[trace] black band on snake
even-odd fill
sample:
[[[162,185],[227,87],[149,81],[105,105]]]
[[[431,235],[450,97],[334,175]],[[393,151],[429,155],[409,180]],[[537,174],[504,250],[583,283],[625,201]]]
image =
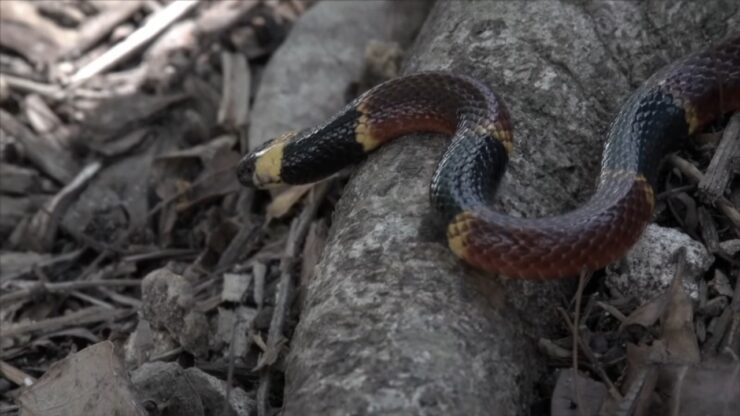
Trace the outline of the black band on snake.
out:
[[[652,217],[655,201],[654,192],[660,159],[683,143],[689,135],[728,112],[740,110],[740,37],[734,37],[712,48],[690,55],[659,72],[628,98],[610,128],[602,159],[600,177],[594,195],[582,207],[560,215],[533,219],[517,218],[492,210],[489,203],[504,173],[513,141],[509,114],[500,98],[482,83],[464,76],[441,72],[415,74],[385,82],[363,94],[325,124],[311,130],[283,135],[244,157],[237,168],[240,181],[260,187],[272,184],[298,184],[319,180],[351,164],[361,161],[370,152],[394,138],[414,132],[438,132],[452,136],[450,145],[442,157],[431,180],[431,203],[447,222],[447,236],[450,249],[459,257],[476,268],[513,277],[538,279],[574,276],[584,270],[595,271],[622,257],[637,240]]]

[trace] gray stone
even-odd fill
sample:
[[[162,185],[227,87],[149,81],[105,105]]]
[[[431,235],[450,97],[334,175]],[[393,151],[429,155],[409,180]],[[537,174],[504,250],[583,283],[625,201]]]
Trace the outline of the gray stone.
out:
[[[732,257],[740,253],[740,239],[732,239],[730,240],[723,241],[719,243],[719,247]]]
[[[164,332],[177,341],[187,351],[197,356],[205,354],[208,347],[208,322],[204,314],[196,308],[192,286],[185,277],[174,273],[166,269],[158,269],[148,274],[142,281],[142,303],[141,310],[142,318],[149,322],[153,330]]]
[[[676,254],[679,249],[686,248],[686,267],[683,284],[689,297],[698,300],[698,290],[697,279],[705,275],[715,258],[708,252],[703,244],[694,240],[686,234],[676,229],[661,227],[652,223],[647,228],[638,242],[622,260],[607,267],[606,285],[624,295],[631,296],[644,302],[654,298],[667,290],[676,274],[677,263]]]
[[[144,404],[151,414],[156,414],[186,416],[248,416],[255,413],[255,401],[247,395],[245,391],[237,387],[232,387],[229,397],[228,406],[223,406],[226,402],[226,383],[194,367],[184,369],[175,363],[152,362],[143,365],[131,373],[131,379],[138,393],[139,402]]]

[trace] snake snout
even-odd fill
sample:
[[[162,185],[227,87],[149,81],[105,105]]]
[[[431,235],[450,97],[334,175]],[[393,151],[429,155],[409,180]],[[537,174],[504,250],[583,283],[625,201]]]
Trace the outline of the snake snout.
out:
[[[254,184],[253,177],[255,169],[256,156],[255,153],[249,153],[240,160],[237,166],[237,177],[241,184],[245,186],[253,186]]]

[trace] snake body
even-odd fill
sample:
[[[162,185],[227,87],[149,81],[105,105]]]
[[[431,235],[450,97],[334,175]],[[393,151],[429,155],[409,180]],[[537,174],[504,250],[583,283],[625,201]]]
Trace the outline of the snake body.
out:
[[[419,73],[387,81],[361,95],[325,124],[310,130],[284,134],[244,157],[238,167],[238,177],[244,183],[262,187],[278,183],[296,184],[316,181],[362,159],[370,152],[394,138],[414,132],[436,132],[453,136],[432,177],[430,192],[431,203],[447,223],[448,246],[457,256],[476,268],[513,277],[539,279],[574,276],[585,270],[593,272],[622,257],[637,240],[652,217],[659,161],[694,132],[728,112],[740,110],[740,37],[734,37],[715,46],[693,54],[659,71],[628,98],[610,127],[603,155],[599,180],[593,196],[581,207],[561,215],[533,219],[513,217],[490,209],[490,202],[504,173],[513,141],[509,113],[500,98],[485,85],[470,77],[444,72]]]

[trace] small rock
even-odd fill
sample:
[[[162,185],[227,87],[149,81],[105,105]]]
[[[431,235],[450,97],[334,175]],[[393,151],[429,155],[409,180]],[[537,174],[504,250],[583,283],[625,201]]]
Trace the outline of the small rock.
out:
[[[237,357],[246,356],[250,342],[249,332],[257,315],[257,310],[249,307],[241,306],[234,309],[230,309],[222,307],[218,308],[218,315],[216,321],[216,332],[212,338],[211,348],[215,350],[225,347],[231,348],[233,355]]]
[[[206,415],[223,415],[222,410],[225,402],[227,386],[225,382],[204,372],[198,368],[192,367],[185,370],[188,379],[197,389],[206,410]],[[245,391],[237,387],[232,387],[229,396],[229,411],[228,415],[239,416],[248,416],[256,413],[256,403]]]
[[[130,335],[127,339],[123,347],[125,363],[132,367],[137,367],[148,360],[154,347],[153,336],[152,330],[148,322],[144,319],[140,319],[135,330]]]
[[[714,278],[710,281],[708,286],[712,290],[712,294],[732,298],[734,294],[733,288],[727,276],[720,270],[716,268]]]
[[[191,416],[214,415],[247,416],[255,411],[254,401],[241,388],[233,387],[230,392],[228,409],[223,408],[226,395],[226,383],[195,368],[182,369],[177,363],[154,362],[145,364],[132,373],[132,381],[136,388],[139,398],[139,402],[145,405],[149,414],[161,414]],[[166,412],[160,412],[163,408]]]
[[[553,394],[551,400],[551,414],[558,415],[597,414],[607,396],[607,388],[603,383],[590,379],[583,375],[575,373],[572,369],[566,369],[559,373]],[[578,383],[580,389],[576,390],[575,383]]]
[[[136,400],[135,393],[131,387],[124,367],[111,341],[103,341],[86,348],[52,364],[43,376],[33,384],[22,390],[17,400],[22,415],[123,415],[142,416],[146,415],[142,403]]]
[[[724,250],[728,255],[734,256],[740,252],[740,239],[732,239],[730,240],[723,241],[719,243],[720,249]]]
[[[142,318],[148,320],[153,330],[167,332],[172,338],[176,339],[185,350],[197,356],[203,355],[207,351],[209,326],[205,315],[196,309],[193,294],[193,288],[185,278],[166,269],[158,269],[148,274],[142,282]]]
[[[623,260],[607,267],[606,283],[608,287],[626,295],[634,297],[644,302],[657,296],[665,291],[670,285],[676,271],[675,253],[683,246],[686,250],[686,257],[687,265],[684,286],[691,299],[698,299],[698,288],[695,280],[706,272],[713,262],[714,258],[703,245],[678,230],[650,224],[638,242],[627,254]]]
[[[697,309],[697,315],[712,317],[720,316],[727,307],[729,303],[728,297],[720,296],[709,300],[706,304],[701,307]]]
[[[203,416],[205,412],[199,396],[199,390],[189,383],[184,371],[177,363],[152,362],[143,365],[131,373],[131,380],[136,389],[139,402],[143,404],[149,414],[161,414],[166,408],[166,414],[186,416]]]
[[[236,273],[226,273],[224,276],[224,283],[221,297],[222,301],[231,302],[239,302],[243,299],[252,280],[252,274]]]

